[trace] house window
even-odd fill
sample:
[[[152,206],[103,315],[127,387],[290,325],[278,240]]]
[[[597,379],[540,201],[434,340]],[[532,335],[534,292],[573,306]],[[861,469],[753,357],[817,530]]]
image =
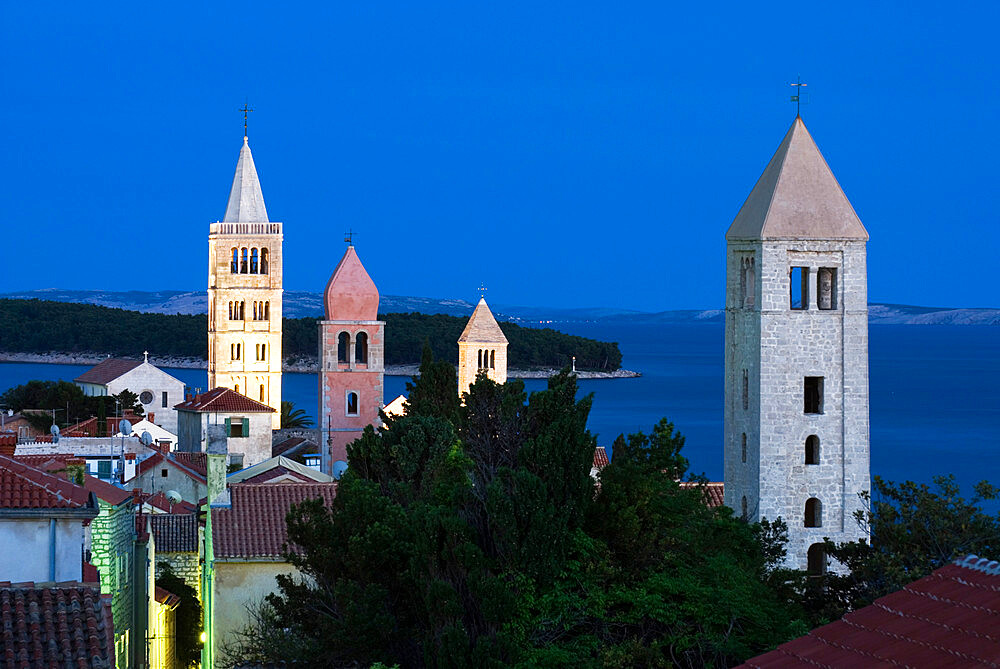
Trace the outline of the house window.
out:
[[[741,302],[741,306],[745,308],[752,308],[755,303],[755,260],[753,256],[744,256],[741,260],[740,282]]]
[[[832,310],[837,308],[836,303],[836,274],[837,270],[834,268],[820,268],[818,271],[818,276],[817,280],[818,284],[818,308],[822,310]]]
[[[479,348],[478,352],[478,356],[477,369],[482,369],[483,367],[483,350]]]
[[[816,543],[811,545],[808,549],[807,554],[807,573],[811,576],[820,576],[826,573],[827,567],[827,558],[824,544],[820,543]]]
[[[244,274],[248,274],[248,250],[245,246],[241,250],[241,256],[240,273]]]
[[[245,301],[241,301],[239,304],[239,310],[238,319],[241,320],[245,320]]]
[[[227,436],[234,438],[249,437],[249,419],[244,417],[237,417],[235,418],[225,418],[225,425]]]
[[[355,392],[348,392],[346,398],[346,415],[358,415],[358,394]]]
[[[368,335],[364,332],[360,332],[356,335],[355,348],[355,362],[361,364],[367,364],[368,360]]]
[[[241,343],[232,343],[231,346],[231,360],[236,361],[241,359]]]
[[[748,518],[748,504],[746,496],[742,496],[741,503],[741,517],[745,522]]]
[[[809,414],[819,414],[823,413],[823,377],[818,377],[808,376],[804,378],[804,413]]]
[[[489,366],[491,369],[495,369],[495,350],[493,350],[489,352],[490,358],[490,362]]]
[[[164,468],[162,468],[160,474],[162,478],[167,478],[168,476],[168,469]]]
[[[154,398],[152,391],[145,390],[140,393],[139,401],[144,405],[148,405],[152,403]]]
[[[806,267],[791,267],[789,270],[790,284],[790,308],[793,310],[804,310],[808,309],[809,294],[808,283],[809,269]]]
[[[269,311],[269,301],[265,301],[264,303],[263,316],[263,320],[268,321],[270,320]]]
[[[163,393],[162,391],[162,408],[167,408],[168,406],[168,393],[164,391]]]
[[[338,336],[338,346],[337,355],[338,363],[348,363],[349,359],[348,357],[349,349],[349,335],[346,331],[340,333]]]
[[[98,460],[97,466],[98,478],[105,479],[110,479],[111,475],[111,460]]]
[[[816,498],[810,498],[805,502],[804,526],[810,528],[817,528],[822,526],[822,513],[821,502]]]
[[[743,433],[741,437],[741,459],[743,463],[747,463],[747,438],[746,433]]]
[[[819,451],[820,444],[818,436],[814,435],[807,436],[805,443],[805,465],[818,465],[820,456]]]

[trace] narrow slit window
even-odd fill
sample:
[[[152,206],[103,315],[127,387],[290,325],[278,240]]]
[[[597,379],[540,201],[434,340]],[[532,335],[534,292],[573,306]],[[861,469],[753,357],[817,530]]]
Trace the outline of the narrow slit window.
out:
[[[238,248],[233,247],[231,251],[231,273],[238,273],[239,269],[239,261]]]
[[[820,445],[818,436],[814,435],[807,436],[805,443],[805,465],[818,465],[820,460]]]
[[[347,415],[358,415],[358,394],[355,392],[348,392],[346,400],[346,411]]]
[[[241,258],[240,273],[244,274],[248,274],[248,250],[245,246],[241,250]]]
[[[791,267],[789,271],[790,285],[790,308],[793,310],[804,310],[808,309],[809,294],[808,287],[808,280],[809,272],[807,267]]]
[[[265,246],[265,248],[261,248],[260,265],[260,274],[268,274],[268,250]]]
[[[743,410],[749,410],[749,377],[748,370],[744,369],[742,377],[742,404]]]
[[[266,399],[265,388],[264,384],[260,384],[260,401],[265,403]]]
[[[823,413],[823,377],[808,376],[804,378],[804,414],[819,414]]]
[[[491,369],[495,369],[495,350],[491,350],[490,353],[490,367]]]
[[[269,309],[269,301],[265,301],[264,304],[264,313],[263,318],[266,322],[270,320]]]
[[[258,274],[258,264],[259,257],[257,248],[251,248],[250,267],[250,274]]]
[[[741,461],[746,464],[747,461],[747,438],[746,433],[743,433],[741,437]]]
[[[742,520],[747,521],[748,519],[748,502],[746,496],[743,496],[741,500],[741,516]]]
[[[806,502],[805,509],[804,527],[815,528],[822,527],[822,506],[820,501],[816,498],[809,498]]]
[[[483,350],[479,348],[478,352],[478,356],[477,369],[482,369],[483,367]]]
[[[836,281],[837,270],[834,268],[820,268],[818,272],[818,276],[817,280],[818,284],[818,308],[822,310],[833,310],[837,308],[837,302],[836,298],[837,288]]]

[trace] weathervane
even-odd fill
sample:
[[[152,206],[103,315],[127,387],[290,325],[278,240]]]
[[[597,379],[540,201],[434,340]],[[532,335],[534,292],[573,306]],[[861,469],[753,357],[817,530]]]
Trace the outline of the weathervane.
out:
[[[243,112],[244,116],[244,136],[247,137],[248,135],[247,131],[248,121],[248,113],[254,111],[254,109],[248,107],[248,101],[245,101],[244,107],[239,110]]]
[[[802,88],[808,85],[801,82],[801,77],[797,76],[797,82],[790,84],[792,87],[796,87],[796,94],[791,96],[790,101],[795,102],[796,104],[796,113],[798,118],[800,115],[800,108],[802,93]]]
[[[356,233],[352,229],[344,233],[345,235],[344,241],[350,245],[353,245],[353,237]]]

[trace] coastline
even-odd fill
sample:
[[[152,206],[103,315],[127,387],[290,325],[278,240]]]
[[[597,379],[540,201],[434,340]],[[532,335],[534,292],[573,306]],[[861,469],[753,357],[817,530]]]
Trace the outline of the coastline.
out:
[[[38,353],[4,352],[0,350],[0,362],[12,362],[50,364],[94,365],[111,356],[93,353],[62,353],[58,352]],[[151,356],[148,361],[157,367],[187,369],[207,369],[207,361],[190,357],[161,357]],[[284,359],[282,371],[292,373],[318,373],[318,360],[303,358]],[[585,371],[576,371],[579,379],[616,379],[640,377],[642,373],[620,369],[613,372]],[[519,369],[509,369],[508,378],[531,379],[543,379],[552,377],[561,370],[552,368],[527,370]],[[385,372],[387,376],[413,377],[417,372],[419,364],[385,365]]]

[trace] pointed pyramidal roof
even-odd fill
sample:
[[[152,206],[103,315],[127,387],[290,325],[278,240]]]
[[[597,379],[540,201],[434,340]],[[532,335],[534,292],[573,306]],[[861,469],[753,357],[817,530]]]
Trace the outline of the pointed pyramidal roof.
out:
[[[484,298],[481,298],[465,328],[459,338],[458,342],[493,343],[507,344],[508,341],[496,321]]]
[[[244,143],[241,149],[223,222],[269,222],[256,169],[248,144],[247,137],[244,137]]]
[[[849,239],[868,240],[868,234],[801,119],[797,117],[725,235],[727,240],[749,239],[753,240],[774,239]]]
[[[379,293],[373,281],[362,264],[352,244],[347,249],[328,282],[324,294],[326,320],[339,321],[377,321]]]

